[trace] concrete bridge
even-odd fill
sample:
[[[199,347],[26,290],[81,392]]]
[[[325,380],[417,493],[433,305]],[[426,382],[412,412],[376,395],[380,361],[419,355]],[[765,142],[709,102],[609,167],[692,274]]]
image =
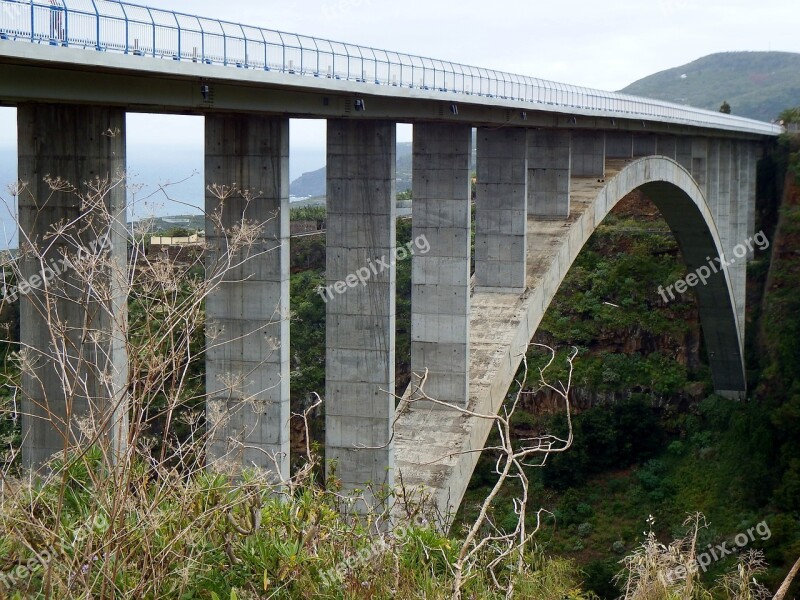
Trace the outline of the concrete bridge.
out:
[[[413,238],[421,242],[413,260],[411,358],[414,373],[429,372],[426,390],[433,397],[486,414],[498,411],[528,343],[575,257],[602,219],[629,191],[640,190],[657,204],[675,234],[690,272],[717,265],[705,284],[695,286],[716,391],[735,398],[745,393],[743,354],[746,262],[752,250],[758,148],[781,132],[777,126],[723,114],[440,61],[101,0],[0,0],[0,102],[18,109],[19,175],[31,192],[20,199],[21,238],[40,241],[55,221],[78,214],[73,196],[50,193],[42,178],[50,173],[78,183],[125,169],[125,113],[132,111],[204,115],[207,182],[260,191],[257,201],[235,207],[230,223],[246,218],[268,223],[259,241],[264,257],[235,271],[207,301],[207,321],[219,338],[206,357],[208,403],[213,427],[208,459],[266,466],[265,453],[275,455],[284,474],[289,466],[289,309],[288,136],[291,117],[327,119],[327,261],[326,452],[348,492],[371,483],[393,485],[401,473],[408,489],[426,488],[443,513],[457,508],[491,425],[450,410],[395,401],[395,270],[395,124],[413,123]],[[91,414],[103,428],[110,446],[121,450],[126,438],[127,358],[115,324],[125,317],[124,301],[91,323],[108,342],[93,372],[98,393],[63,407],[64,390],[48,370],[57,347],[42,315],[43,299],[34,292],[22,300],[21,342],[37,350],[36,377],[24,378],[24,463],[33,468],[64,446],[54,421],[43,419],[42,404],[65,420],[76,443],[81,437],[74,420]],[[472,129],[477,128],[477,196],[475,204],[475,272],[470,269]],[[109,224],[112,251],[124,262],[124,227]],[[208,227],[209,261],[225,252],[225,237]],[[114,214],[124,215],[125,191],[119,188],[107,199]],[[205,210],[213,213],[220,201],[208,192]],[[38,265],[26,259],[22,275],[35,275]]]

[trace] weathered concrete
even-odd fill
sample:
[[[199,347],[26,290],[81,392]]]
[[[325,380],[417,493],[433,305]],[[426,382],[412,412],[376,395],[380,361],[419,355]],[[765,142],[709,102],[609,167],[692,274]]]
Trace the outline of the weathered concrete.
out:
[[[656,154],[667,157],[674,160],[676,159],[677,149],[677,140],[676,136],[662,134],[657,136],[656,143]]]
[[[579,131],[572,134],[572,177],[592,177],[601,178],[605,177],[606,140],[604,132],[589,132]]]
[[[631,133],[621,132],[606,132],[606,148],[605,153],[607,159],[627,159],[633,157],[633,138]]]
[[[513,291],[518,292],[525,288],[526,274],[526,234],[525,220],[527,212],[527,130],[519,128],[479,129],[477,137],[477,188],[476,193],[475,276],[477,289],[496,292]]]
[[[262,116],[213,114],[206,117],[205,126],[206,153],[205,160],[207,231],[206,269],[208,278],[217,284],[207,298],[207,351],[206,358],[207,416],[209,431],[208,460],[212,468],[229,470],[255,466],[289,476],[289,214],[289,119]],[[231,235],[243,224],[258,228],[253,245],[230,246]],[[214,186],[226,186],[227,192],[213,191]]]
[[[566,218],[569,214],[571,151],[571,132],[562,130],[537,130],[528,131],[528,214],[542,218]]]
[[[420,123],[414,126],[413,149],[413,239],[411,345],[411,368],[414,385],[420,386],[419,378],[427,372],[424,390],[431,398],[465,407],[468,397],[469,361],[469,333],[471,258],[471,160],[472,128],[462,125]],[[442,405],[430,404],[438,409]]]
[[[632,156],[635,158],[644,157],[658,154],[657,149],[657,137],[653,134],[634,134],[632,142]]]
[[[29,284],[30,292],[21,296],[20,317],[20,343],[28,357],[22,379],[22,451],[24,467],[36,468],[67,446],[97,443],[103,447],[109,462],[115,462],[127,446],[127,392],[128,370],[125,336],[127,314],[126,293],[127,237],[125,229],[125,113],[118,109],[86,106],[35,104],[18,106],[19,179],[28,184],[19,195],[21,261],[20,286]],[[105,194],[105,211],[95,211],[91,219],[84,216],[80,194],[97,202],[100,194]],[[76,187],[75,193],[60,186],[54,191],[44,178],[57,177]],[[86,278],[93,270],[91,290]],[[62,233],[51,236],[57,225]],[[62,262],[66,258],[75,268]]]
[[[745,159],[742,170],[746,178],[746,185],[740,197],[746,202],[747,210],[747,227],[746,236],[751,237],[755,235],[755,221],[757,185],[757,157],[755,144],[751,142],[740,142],[744,147],[743,155]],[[748,261],[753,260],[754,256],[754,249],[748,249]]]
[[[708,142],[707,138],[696,136],[679,137],[677,141],[676,158],[677,162],[691,173],[693,177],[705,195],[707,192],[706,187],[708,175]]]
[[[650,157],[633,162],[609,161],[606,183],[583,178],[572,180],[572,210],[567,223],[528,218],[528,292],[521,294],[475,293],[472,300],[470,394],[469,410],[484,414],[496,414],[504,400],[528,344],[572,263],[597,226],[619,200],[635,189],[640,189],[656,203],[676,235],[689,268],[694,270],[722,250],[709,210],[701,191],[687,172],[670,159]],[[402,476],[407,494],[417,494],[423,489],[441,515],[452,514],[459,505],[483,446],[492,427],[492,422],[482,418],[423,410],[404,402],[398,409],[396,445],[397,469]],[[740,394],[745,384],[738,324],[727,273],[723,271],[704,286],[697,287],[701,318],[716,388],[731,395]]]
[[[395,406],[395,265],[396,212],[395,189],[396,126],[393,122],[379,121],[329,120],[327,142],[327,284],[336,287],[327,303],[326,410],[326,459],[336,464],[327,471],[341,480],[344,494],[351,493],[367,484],[393,486],[394,455],[391,429]],[[374,498],[368,493],[365,502],[372,503]],[[363,274],[363,285],[357,278]]]

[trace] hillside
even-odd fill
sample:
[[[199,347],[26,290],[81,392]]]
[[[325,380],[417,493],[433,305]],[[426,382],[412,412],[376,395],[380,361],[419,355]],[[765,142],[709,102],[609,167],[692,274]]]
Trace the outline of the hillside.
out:
[[[730,52],[709,55],[688,64],[654,74],[633,83],[621,91],[626,93],[714,110],[718,110],[725,100],[731,105],[733,114],[766,121],[774,120],[783,109],[795,105],[800,97],[800,54],[784,52]]]

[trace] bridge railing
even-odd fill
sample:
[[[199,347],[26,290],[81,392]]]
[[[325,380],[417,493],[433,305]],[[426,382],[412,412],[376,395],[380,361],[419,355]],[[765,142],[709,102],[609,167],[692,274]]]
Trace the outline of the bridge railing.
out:
[[[701,109],[565,84],[446,61],[283,32],[111,0],[0,0],[0,38],[166,59],[350,81],[530,103],[533,109],[553,106],[617,114],[621,117],[669,121],[770,134],[777,132],[775,127],[750,120]]]

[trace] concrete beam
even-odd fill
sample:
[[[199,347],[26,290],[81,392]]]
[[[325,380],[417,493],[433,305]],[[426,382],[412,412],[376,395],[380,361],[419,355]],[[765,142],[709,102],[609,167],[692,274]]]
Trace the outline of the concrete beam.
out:
[[[545,130],[528,130],[528,214],[540,218],[551,218],[560,219],[569,217],[570,205],[571,131],[543,129]]]
[[[579,131],[573,133],[571,142],[572,146],[572,152],[571,175],[577,177],[589,177],[601,179],[605,177],[605,169],[606,145],[605,134],[601,132],[589,132]]]
[[[374,486],[394,485],[394,454],[391,429],[395,411],[395,373],[396,205],[395,196],[396,124],[388,121],[329,120],[327,139],[327,252],[326,277],[330,292],[327,301],[326,412],[326,444],[327,476],[340,478],[344,494],[351,494],[370,483]],[[376,499],[368,492],[364,501],[371,506]],[[358,503],[354,508],[358,513],[366,507]]]
[[[20,316],[20,345],[30,356],[22,376],[22,451],[24,467],[36,469],[55,454],[61,454],[67,446],[100,444],[109,463],[115,462],[126,448],[128,432],[127,401],[128,367],[125,336],[127,315],[127,256],[125,164],[125,114],[123,110],[72,105],[35,104],[18,106],[19,179],[28,184],[19,195],[21,259],[21,281],[30,284],[30,293],[21,295]],[[85,276],[61,261],[68,259],[75,265],[85,264],[84,252],[104,257],[94,274],[91,290]],[[104,189],[105,211],[95,211],[91,220],[87,218],[80,194],[97,199],[101,196],[92,187]],[[58,176],[77,190],[53,189],[44,178]]]
[[[503,293],[520,293],[526,286],[527,232],[527,135],[525,129],[515,128],[491,129],[478,129],[477,146],[477,181],[476,200],[475,273],[476,291],[491,291]]]
[[[472,127],[456,124],[415,124],[413,140],[413,243],[411,349],[411,373],[421,376],[428,370],[424,390],[429,397],[466,408],[469,395],[469,345],[471,257],[471,167]],[[420,385],[420,379],[413,374],[415,389]],[[444,408],[439,404],[427,403],[427,407]]]
[[[211,468],[225,470],[254,466],[289,477],[289,205],[289,119],[258,116],[217,114],[206,117],[205,126],[206,230],[207,249],[206,260],[207,277],[219,283],[207,297],[207,352],[206,356],[207,406],[209,437],[207,452]],[[245,223],[257,227],[255,242],[249,247],[232,247],[229,242],[233,230]],[[231,191],[228,197],[214,191],[214,186],[224,186]]]

